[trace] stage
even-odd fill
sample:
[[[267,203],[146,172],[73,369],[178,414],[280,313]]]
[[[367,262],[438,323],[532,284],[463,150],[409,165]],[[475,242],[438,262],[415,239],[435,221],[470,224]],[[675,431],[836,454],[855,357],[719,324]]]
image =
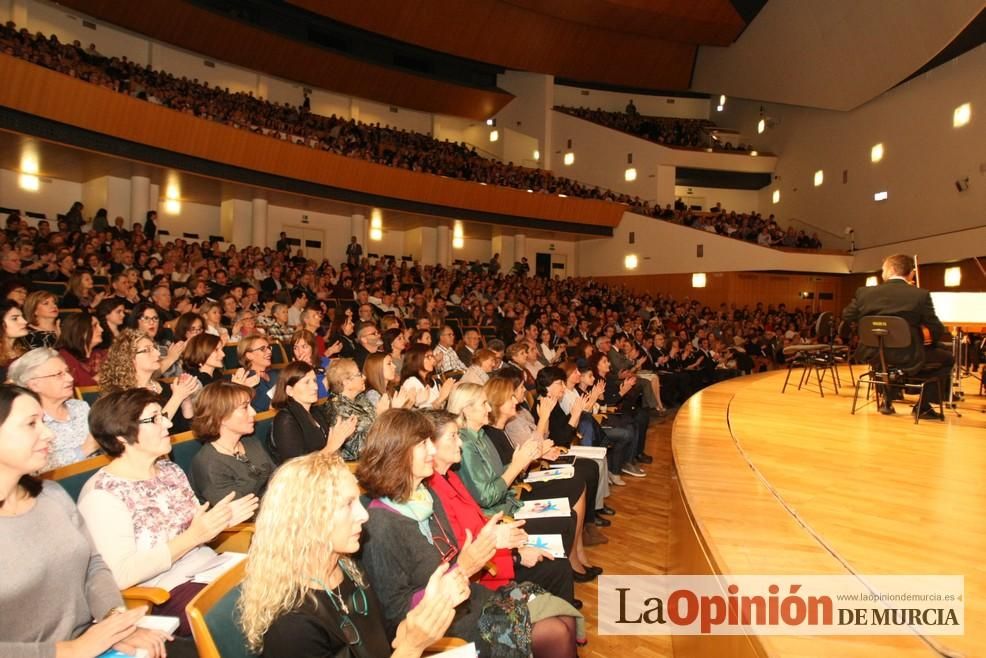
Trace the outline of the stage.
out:
[[[674,637],[674,656],[896,656],[986,655],[986,406],[976,379],[964,379],[966,398],[958,407],[961,419],[946,407],[945,422],[924,420],[915,426],[908,403],[898,403],[896,416],[881,416],[873,403],[850,415],[853,391],[847,368],[841,368],[842,392],[837,396],[827,380],[824,399],[814,386],[797,390],[798,371],[792,373],[793,384],[781,395],[786,370],[733,379],[713,386],[694,396],[679,410],[672,433],[672,452],[677,479],[672,486],[669,561],[671,574],[917,574],[965,576],[965,636],[716,637]]]

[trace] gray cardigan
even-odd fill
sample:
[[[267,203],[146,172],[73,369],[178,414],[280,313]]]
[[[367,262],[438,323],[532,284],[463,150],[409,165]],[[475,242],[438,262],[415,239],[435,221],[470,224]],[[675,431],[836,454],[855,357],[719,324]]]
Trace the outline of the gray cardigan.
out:
[[[208,502],[214,506],[231,492],[236,492],[235,499],[252,493],[262,498],[275,465],[267,451],[255,437],[244,437],[241,441],[245,451],[245,456],[249,463],[241,461],[232,456],[220,453],[210,444],[204,445],[193,457],[189,470],[189,482],[201,502]]]
[[[384,609],[385,623],[389,636],[393,637],[399,624],[420,599],[429,579],[442,560],[438,549],[425,538],[416,521],[404,516],[380,501],[373,501],[368,508],[369,518],[363,529],[363,544],[362,559],[367,576]],[[470,583],[471,598],[457,607],[455,618],[446,634],[476,642],[481,655],[488,655],[489,649],[479,633],[479,619],[484,605],[493,593],[481,585]],[[431,519],[432,535],[441,537],[443,533],[435,521],[436,516],[452,544],[456,544],[454,532],[438,499],[434,496],[434,513]]]
[[[3,583],[0,589],[0,653],[3,658],[55,658],[55,643],[77,638],[90,626],[93,619],[102,619],[110,609],[122,605],[122,598],[110,571],[92,545],[84,523],[74,503],[59,485],[46,480],[34,507],[26,513],[12,517],[0,517],[0,572]]]

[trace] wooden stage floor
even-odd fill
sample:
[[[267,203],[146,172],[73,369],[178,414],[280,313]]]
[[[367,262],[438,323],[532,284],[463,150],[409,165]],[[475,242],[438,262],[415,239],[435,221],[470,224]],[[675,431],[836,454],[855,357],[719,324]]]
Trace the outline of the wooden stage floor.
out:
[[[896,416],[880,415],[873,404],[850,416],[852,393],[848,371],[843,368],[841,395],[828,388],[823,399],[815,389],[796,390],[797,382],[781,395],[785,370],[726,381],[695,395],[679,410],[672,432],[673,465],[679,476],[682,501],[707,552],[714,572],[741,574],[911,574],[964,575],[966,635],[929,637],[757,638],[759,655],[903,656],[986,655],[986,412],[986,400],[978,395],[979,381],[966,379],[966,401],[959,403],[960,418],[946,408],[945,421],[912,422],[909,403],[898,403]],[[677,637],[674,644],[676,654],[700,655],[680,650]],[[673,550],[668,569],[675,571]]]

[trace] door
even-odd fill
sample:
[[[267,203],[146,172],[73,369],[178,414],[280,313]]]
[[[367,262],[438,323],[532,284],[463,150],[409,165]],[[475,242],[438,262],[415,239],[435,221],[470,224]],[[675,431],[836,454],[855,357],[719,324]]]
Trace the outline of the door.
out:
[[[291,246],[292,254],[297,253],[297,248],[302,248],[305,257],[316,261],[321,261],[324,256],[324,230],[307,226],[284,226],[283,230],[286,234],[288,241]]]
[[[563,254],[553,253],[552,255],[551,274],[552,278],[559,277],[563,279],[568,277],[567,266],[567,255]]]
[[[550,278],[551,272],[552,254],[538,252],[536,253],[535,272],[535,276],[539,278]]]

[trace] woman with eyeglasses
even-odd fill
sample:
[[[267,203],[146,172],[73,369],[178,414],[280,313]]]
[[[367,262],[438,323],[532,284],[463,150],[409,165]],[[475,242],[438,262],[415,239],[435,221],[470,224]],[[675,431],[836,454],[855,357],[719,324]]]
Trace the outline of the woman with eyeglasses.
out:
[[[0,654],[6,658],[36,658],[40,656],[95,658],[112,647],[131,655],[143,648],[149,658],[165,658],[164,634],[136,628],[135,624],[144,616],[146,608],[124,611],[120,592],[109,569],[91,542],[89,533],[72,500],[57,483],[39,479],[31,475],[46,467],[52,433],[41,420],[44,413],[36,396],[30,390],[7,384],[0,385],[0,552],[4,563],[3,586],[0,591]]]
[[[21,307],[12,301],[5,301],[0,304],[0,342],[0,376],[6,380],[6,372],[11,362],[25,353],[29,349],[25,340],[28,334],[28,323],[22,312]]]
[[[326,372],[325,378],[333,396],[329,403],[332,415],[336,420],[354,419],[355,426],[339,449],[344,460],[350,462],[358,460],[364,445],[367,434],[378,415],[390,407],[390,398],[379,398],[375,405],[365,394],[366,380],[353,359],[342,358],[333,360]]]
[[[27,296],[24,306],[24,315],[28,322],[29,331],[25,341],[30,348],[47,347],[53,347],[57,340],[59,329],[59,312],[56,295],[47,291],[34,291]]]
[[[168,377],[173,376],[178,373],[179,369],[174,367],[180,358],[186,343],[182,341],[168,341],[171,332],[167,330],[162,330],[162,324],[158,308],[151,302],[139,302],[128,317],[126,324],[128,328],[139,330],[146,335],[153,341],[161,356],[160,370],[163,376]]]
[[[397,626],[394,642],[389,643],[383,610],[376,592],[352,557],[360,548],[362,527],[367,518],[356,480],[339,457],[318,452],[288,461],[275,473],[256,520],[256,525],[236,614],[251,653],[263,658],[383,658],[419,658],[428,646],[443,636],[455,613],[455,606],[469,595],[468,583],[461,573],[442,564],[430,576],[420,601]]]
[[[43,421],[55,434],[51,444],[47,469],[54,469],[81,461],[94,454],[99,448],[89,433],[88,424],[89,405],[85,401],[74,399],[73,379],[69,368],[57,352],[48,348],[37,348],[28,352],[14,362],[9,369],[8,376],[11,382],[34,392],[39,398],[44,412]]]
[[[95,379],[102,357],[94,358],[97,348],[102,341],[103,329],[96,317],[85,311],[70,314],[61,322],[61,331],[56,348],[72,374],[76,386],[84,387],[95,386],[99,383]]]
[[[446,379],[440,386],[435,376],[437,361],[432,349],[427,345],[413,343],[405,353],[403,367],[401,373],[401,384],[400,393],[401,397],[412,401],[413,407],[421,409],[442,408],[456,383],[454,379]]]
[[[297,329],[289,338],[287,344],[291,349],[291,355],[294,360],[307,363],[314,369],[318,391],[318,399],[324,399],[328,397],[328,389],[325,382],[325,371],[330,361],[329,355],[318,357],[318,344],[317,337],[313,332],[303,329]]]
[[[101,390],[105,393],[134,388],[145,388],[160,396],[163,404],[163,413],[171,419],[175,433],[186,431],[192,416],[191,404],[184,404],[197,387],[195,378],[183,373],[170,384],[155,379],[160,369],[161,358],[159,351],[153,342],[144,332],[134,329],[125,329],[114,341],[99,371],[99,379]]]
[[[205,329],[205,322],[202,316],[197,313],[191,312],[184,312],[177,318],[173,332],[175,341],[187,341],[197,335],[204,333]]]
[[[434,474],[433,424],[421,414],[412,410],[392,409],[382,413],[371,430],[357,470],[357,478],[372,501],[368,508],[368,539],[363,548],[363,564],[383,606],[388,632],[393,633],[399,621],[415,606],[435,569],[444,561],[470,579],[477,577],[496,553],[501,513],[490,518],[474,538],[470,530],[460,544],[440,501],[422,483]],[[495,592],[471,581],[468,604],[458,606],[449,633],[477,644],[480,655],[515,656],[576,656],[575,617],[580,615],[572,606],[531,583],[512,583]]]
[[[194,575],[207,568],[217,554],[206,545],[224,529],[249,519],[260,503],[255,495],[249,494],[237,498],[232,492],[210,507],[200,506],[184,472],[166,457],[171,451],[170,424],[154,394],[146,389],[131,389],[110,394],[96,401],[89,415],[89,426],[94,438],[112,461],[86,482],[79,496],[79,509],[88,526],[95,545],[112,572],[118,587],[122,589],[138,585],[166,589],[171,595],[168,601],[155,607],[154,613],[180,617],[178,635],[191,635],[184,607],[205,585],[193,582]]]
[[[253,378],[255,375],[258,379],[251,404],[256,412],[263,412],[269,409],[274,390],[279,376],[277,370],[271,370],[272,358],[272,346],[265,337],[259,334],[253,334],[240,340],[237,346],[237,354],[240,365],[247,371],[248,377]]]
[[[192,428],[200,441],[205,444],[195,455],[191,463],[189,477],[193,489],[201,501],[216,505],[232,492],[238,497],[251,494],[261,497],[276,466],[260,441],[253,436],[256,413],[250,403],[253,392],[249,387],[229,382],[217,382],[205,387],[195,400]]]
[[[301,361],[294,361],[287,365],[279,378],[272,401],[272,407],[278,410],[271,427],[269,443],[275,462],[280,464],[292,458],[318,451],[330,454],[336,452],[357,426],[357,418],[340,419],[334,424],[321,413],[314,413],[313,405],[317,402],[317,392],[316,373],[310,365]]]

